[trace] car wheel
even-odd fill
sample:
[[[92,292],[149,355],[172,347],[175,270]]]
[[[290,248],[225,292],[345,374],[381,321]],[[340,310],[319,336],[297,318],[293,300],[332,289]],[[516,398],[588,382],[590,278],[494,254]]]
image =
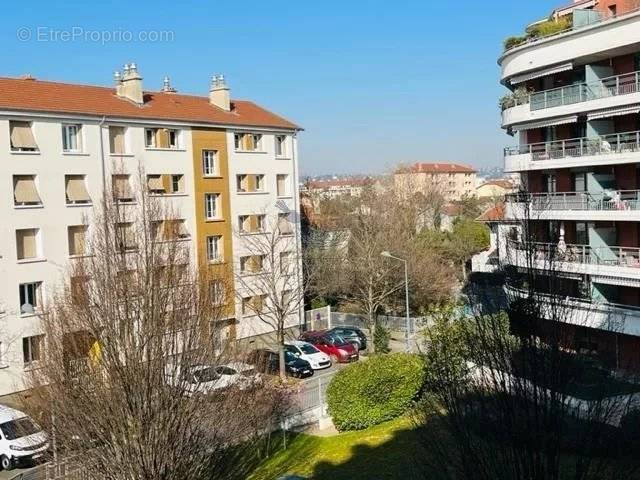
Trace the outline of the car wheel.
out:
[[[0,456],[0,467],[4,470],[11,470],[13,467],[13,463],[10,458],[5,455],[1,455],[3,456]]]

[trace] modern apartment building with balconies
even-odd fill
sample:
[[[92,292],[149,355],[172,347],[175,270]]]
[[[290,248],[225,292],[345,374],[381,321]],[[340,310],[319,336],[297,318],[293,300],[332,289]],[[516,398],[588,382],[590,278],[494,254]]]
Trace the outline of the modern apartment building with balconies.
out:
[[[5,180],[4,201],[0,203],[1,230],[0,255],[0,396],[24,390],[24,371],[37,367],[47,344],[40,327],[40,317],[47,312],[47,300],[66,278],[66,271],[76,258],[91,255],[86,240],[92,233],[92,216],[107,191],[112,189],[117,201],[133,209],[142,190],[161,201],[176,216],[157,221],[157,239],[188,242],[194,263],[232,278],[240,272],[246,229],[259,235],[259,224],[240,220],[244,218],[262,218],[264,224],[281,222],[294,240],[299,238],[297,175],[297,126],[251,102],[230,99],[228,86],[221,76],[214,77],[207,96],[178,94],[166,78],[160,91],[143,90],[142,79],[135,65],[126,65],[124,72],[115,74],[115,87],[105,87],[40,81],[32,78],[0,78],[0,177]],[[224,321],[230,341],[265,333],[265,325],[244,309],[233,281],[220,294],[229,311]],[[292,315],[289,325],[298,325],[299,315]],[[122,248],[136,248],[127,242]],[[133,237],[123,235],[124,242]]]
[[[523,192],[507,197],[505,216],[510,223],[502,226],[507,248],[502,250],[501,261],[521,271],[534,268],[542,272],[554,258],[554,274],[562,278],[562,287],[546,292],[541,282],[539,294],[562,299],[572,310],[577,338],[583,338],[578,348],[597,353],[614,367],[640,369],[640,11],[627,2],[579,1],[553,12],[547,21],[553,22],[564,16],[566,27],[549,36],[534,36],[507,49],[500,58],[501,81],[512,93],[503,99],[502,127],[517,139],[517,145],[505,149],[505,172],[521,174]]]

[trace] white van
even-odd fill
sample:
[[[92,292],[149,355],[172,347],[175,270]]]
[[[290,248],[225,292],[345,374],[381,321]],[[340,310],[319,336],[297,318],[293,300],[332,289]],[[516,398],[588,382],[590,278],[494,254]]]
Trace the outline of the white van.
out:
[[[0,405],[0,467],[4,470],[10,469],[20,462],[35,460],[43,456],[49,447],[49,439],[47,434],[28,416],[24,413],[20,411],[6,406]]]

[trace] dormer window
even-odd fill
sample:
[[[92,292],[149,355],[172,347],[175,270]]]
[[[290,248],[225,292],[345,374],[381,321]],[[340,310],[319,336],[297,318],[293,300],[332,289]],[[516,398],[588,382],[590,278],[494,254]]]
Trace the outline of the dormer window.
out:
[[[30,122],[14,121],[10,121],[10,136],[11,150],[15,152],[37,152],[38,148],[32,130],[32,126]]]

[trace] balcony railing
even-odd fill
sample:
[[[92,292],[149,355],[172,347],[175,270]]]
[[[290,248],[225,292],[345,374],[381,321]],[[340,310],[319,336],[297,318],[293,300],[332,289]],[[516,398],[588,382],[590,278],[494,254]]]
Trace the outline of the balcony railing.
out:
[[[588,245],[569,244],[536,242],[524,243],[510,240],[509,245],[516,250],[521,251],[530,252],[534,261],[557,262],[609,266],[640,268],[640,248],[634,247],[607,246],[605,247],[592,247]]]
[[[534,211],[562,210],[587,211],[617,211],[640,210],[640,190],[615,190],[594,194],[587,192],[565,192],[543,193],[526,193],[524,192],[506,195],[507,202],[516,203],[528,203]]]
[[[585,137],[547,142],[528,144],[505,148],[505,156],[510,156],[527,154],[531,154],[534,161],[543,160],[552,160],[565,158],[627,153],[640,151],[640,131],[634,131],[630,132],[618,133],[589,138]]]

